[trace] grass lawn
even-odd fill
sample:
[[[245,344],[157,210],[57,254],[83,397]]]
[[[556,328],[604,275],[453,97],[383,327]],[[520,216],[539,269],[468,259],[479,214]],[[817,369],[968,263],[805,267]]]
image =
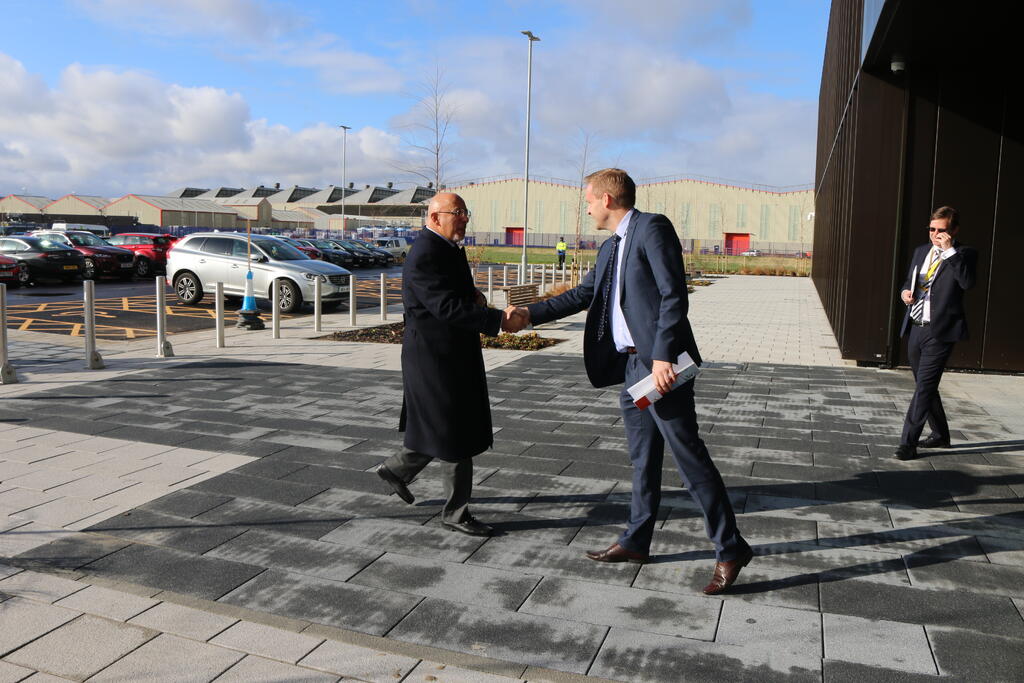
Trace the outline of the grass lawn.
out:
[[[689,254],[684,258],[688,270],[698,270],[707,273],[809,276],[811,268],[811,259],[805,258],[770,256],[756,256],[752,257],[705,254]],[[521,262],[522,249],[518,247],[486,246],[471,246],[466,248],[468,260],[477,263],[517,264]],[[550,264],[557,263],[557,254],[553,248],[527,248],[528,264]],[[583,264],[593,264],[597,254],[597,250],[582,250],[578,256]],[[567,262],[571,262],[573,251],[567,252]]]

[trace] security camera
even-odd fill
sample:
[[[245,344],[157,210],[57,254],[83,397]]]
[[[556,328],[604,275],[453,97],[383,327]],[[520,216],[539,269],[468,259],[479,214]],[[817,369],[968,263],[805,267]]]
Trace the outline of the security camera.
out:
[[[905,71],[906,67],[905,59],[903,55],[899,53],[895,53],[891,58],[890,69],[892,73],[897,75],[901,74]]]

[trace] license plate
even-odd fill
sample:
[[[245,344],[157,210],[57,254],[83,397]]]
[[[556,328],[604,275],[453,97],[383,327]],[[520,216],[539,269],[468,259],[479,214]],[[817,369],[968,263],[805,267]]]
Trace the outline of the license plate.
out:
[[[64,265],[63,268],[65,270],[77,270],[79,266],[75,265]]]
[[[132,268],[134,264],[130,263],[121,263],[120,266],[122,268]]]

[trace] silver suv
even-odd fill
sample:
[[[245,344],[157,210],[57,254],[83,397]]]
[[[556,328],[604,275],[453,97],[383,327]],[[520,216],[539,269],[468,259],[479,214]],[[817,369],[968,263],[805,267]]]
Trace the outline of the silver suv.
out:
[[[255,298],[267,299],[272,297],[272,282],[279,288],[281,313],[290,313],[299,310],[305,301],[313,302],[315,281],[321,279],[322,306],[325,311],[336,310],[348,297],[352,278],[349,271],[337,265],[313,259],[275,237],[254,234],[252,238],[252,267]],[[246,235],[238,233],[193,233],[176,242],[168,255],[167,272],[178,299],[184,304],[194,304],[200,301],[205,293],[215,293],[216,282],[223,282],[225,296],[244,296],[247,267],[248,245]]]

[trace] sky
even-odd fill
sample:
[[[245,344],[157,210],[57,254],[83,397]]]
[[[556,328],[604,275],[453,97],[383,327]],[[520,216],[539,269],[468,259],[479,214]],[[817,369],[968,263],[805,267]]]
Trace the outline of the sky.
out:
[[[180,186],[341,185],[343,145],[346,179],[357,184],[425,185],[432,156],[422,151],[432,117],[424,114],[423,95],[437,84],[450,117],[442,181],[451,184],[523,172],[526,111],[528,29],[542,40],[533,43],[530,177],[578,180],[582,172],[619,165],[639,181],[664,177],[707,177],[777,186],[803,185],[813,181],[818,94],[830,3],[819,0],[391,0],[0,0],[0,194],[82,195],[165,194]],[[339,126],[350,126],[346,141]]]

